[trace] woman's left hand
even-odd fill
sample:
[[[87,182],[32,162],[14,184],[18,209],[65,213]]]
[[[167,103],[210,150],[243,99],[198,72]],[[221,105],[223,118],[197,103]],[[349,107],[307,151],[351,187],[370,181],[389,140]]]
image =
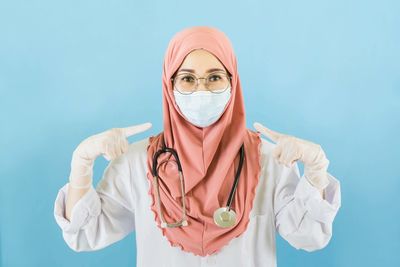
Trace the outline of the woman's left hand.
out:
[[[276,132],[270,129],[257,122],[254,124],[254,128],[268,138],[277,144],[273,152],[273,155],[279,163],[283,164],[289,168],[295,161],[299,160],[304,163],[304,174],[307,179],[312,185],[320,190],[324,189],[329,183],[327,175],[327,169],[330,161],[326,158],[325,154],[320,145],[292,136]]]

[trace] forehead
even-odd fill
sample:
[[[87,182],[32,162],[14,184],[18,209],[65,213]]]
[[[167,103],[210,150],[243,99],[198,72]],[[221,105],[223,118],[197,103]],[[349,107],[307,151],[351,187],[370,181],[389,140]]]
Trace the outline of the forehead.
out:
[[[217,68],[225,70],[224,66],[219,60],[219,59],[210,52],[204,49],[197,49],[192,51],[186,56],[178,70],[178,71],[182,69],[191,69],[195,71],[195,73],[202,74],[206,73],[208,69]]]

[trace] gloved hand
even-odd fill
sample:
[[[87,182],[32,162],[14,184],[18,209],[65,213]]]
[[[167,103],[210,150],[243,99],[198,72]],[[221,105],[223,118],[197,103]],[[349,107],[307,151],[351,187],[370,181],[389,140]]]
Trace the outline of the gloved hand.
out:
[[[146,123],[138,125],[122,128],[113,128],[104,132],[91,136],[81,142],[75,150],[74,150],[71,162],[71,170],[69,178],[70,186],[72,187],[81,189],[90,187],[92,183],[93,167],[94,162],[97,157],[102,154],[107,160],[111,160],[121,155],[127,150],[128,146],[127,138],[133,135],[149,129],[153,125],[150,123]]]
[[[277,159],[279,163],[284,164],[289,168],[295,161],[300,160],[304,163],[304,174],[308,181],[315,187],[320,190],[325,188],[329,183],[327,175],[327,169],[330,161],[326,158],[325,154],[320,145],[292,136],[279,133],[269,129],[257,122],[254,124],[254,128],[277,144],[273,152],[273,156]]]

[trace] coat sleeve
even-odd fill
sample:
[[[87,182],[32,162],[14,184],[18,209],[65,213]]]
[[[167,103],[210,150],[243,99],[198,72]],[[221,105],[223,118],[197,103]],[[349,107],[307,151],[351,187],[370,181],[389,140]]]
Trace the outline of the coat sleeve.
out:
[[[312,251],[324,248],[330,241],[332,234],[332,227],[333,221],[341,205],[340,182],[328,172],[329,184],[325,190],[325,198],[323,198],[318,190],[310,184],[304,175],[300,177],[297,162],[290,168],[284,166],[276,163],[273,171],[276,181],[274,193],[274,204],[275,222],[276,228],[280,235],[294,247],[297,249],[302,249],[308,251]]]
[[[122,239],[135,229],[135,223],[134,198],[131,180],[130,167],[124,154],[109,163],[105,170],[102,178],[98,184],[96,189],[92,186],[85,194],[75,205],[72,210],[70,221],[65,218],[65,211],[66,199],[69,183],[65,184],[58,192],[54,205],[54,216],[58,225],[61,229],[64,240],[71,249],[77,252],[98,250],[118,241]]]

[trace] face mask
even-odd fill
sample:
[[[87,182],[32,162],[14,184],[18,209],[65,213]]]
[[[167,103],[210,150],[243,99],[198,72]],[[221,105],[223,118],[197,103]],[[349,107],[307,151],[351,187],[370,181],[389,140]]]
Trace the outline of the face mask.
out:
[[[175,90],[173,90],[175,98],[175,101],[185,118],[194,125],[200,127],[206,127],[216,122],[221,116],[223,112],[225,107],[229,100],[231,95],[231,88],[227,88],[224,92],[220,93],[214,93],[207,91],[196,91],[191,94],[186,95],[182,94]]]

